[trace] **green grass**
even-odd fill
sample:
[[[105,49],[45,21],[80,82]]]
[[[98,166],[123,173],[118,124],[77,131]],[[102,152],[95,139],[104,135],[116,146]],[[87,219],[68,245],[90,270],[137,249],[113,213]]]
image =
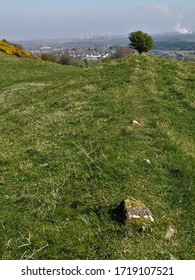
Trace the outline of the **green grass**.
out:
[[[194,243],[194,203],[195,193],[194,189],[195,175],[194,118],[195,64],[172,61],[141,55],[133,55],[125,59],[107,62],[90,69],[81,69],[73,67],[65,67],[41,61],[14,57],[0,53],[1,146],[0,211],[0,253],[2,259],[170,259],[171,255],[178,259],[191,259],[195,258]],[[155,220],[152,231],[142,235],[131,227],[127,228],[119,225],[112,212],[129,195],[142,201],[150,208]],[[165,240],[165,234],[170,225],[176,232],[170,241]],[[141,126],[131,125],[134,119],[140,122]],[[146,159],[150,160],[151,164],[146,163]]]

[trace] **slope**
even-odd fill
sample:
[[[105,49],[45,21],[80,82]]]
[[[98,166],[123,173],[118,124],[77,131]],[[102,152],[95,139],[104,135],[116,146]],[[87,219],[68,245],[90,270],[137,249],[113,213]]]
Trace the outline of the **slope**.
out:
[[[194,219],[194,112],[195,65],[145,56],[133,55],[124,59],[104,63],[92,69],[67,68],[49,63],[17,58],[0,54],[1,72],[1,131],[3,147],[1,151],[1,167],[2,173],[0,190],[1,198],[1,241],[0,251],[2,259],[168,259],[172,258],[183,259],[192,259],[194,255],[193,241]],[[119,225],[112,212],[126,196],[132,196],[143,201],[152,211],[155,221],[152,231],[142,235],[133,228],[125,228]],[[169,227],[174,228],[174,235],[170,240],[166,240],[165,235]],[[141,123],[137,126],[131,124],[134,119]]]
[[[3,41],[0,41],[0,51],[5,53],[9,55],[14,55],[18,57],[23,57],[33,59],[39,59],[39,58],[26,51],[21,48],[18,47],[20,46],[14,45],[13,45],[5,40],[1,40]]]

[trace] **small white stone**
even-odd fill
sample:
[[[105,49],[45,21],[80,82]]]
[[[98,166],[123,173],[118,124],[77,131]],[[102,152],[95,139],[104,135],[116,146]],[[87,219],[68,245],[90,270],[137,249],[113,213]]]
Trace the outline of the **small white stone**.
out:
[[[144,159],[144,160],[147,164],[151,164],[151,161],[148,159]]]
[[[141,125],[138,121],[134,120],[133,119],[132,124],[137,125]]]
[[[170,260],[177,260],[171,253],[170,255]]]
[[[172,228],[170,226],[167,230],[166,235],[165,233],[165,238],[166,240],[170,240],[173,236],[175,232],[176,231]]]

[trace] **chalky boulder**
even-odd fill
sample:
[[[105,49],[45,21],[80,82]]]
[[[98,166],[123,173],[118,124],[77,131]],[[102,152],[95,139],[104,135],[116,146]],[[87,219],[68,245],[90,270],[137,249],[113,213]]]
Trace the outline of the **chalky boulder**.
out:
[[[154,222],[154,219],[148,207],[146,207],[146,205],[140,201],[131,197],[122,201],[120,205],[119,205],[117,209],[118,217],[121,222],[126,225],[130,223],[138,225],[140,228],[140,229],[145,227],[146,226],[147,226]]]

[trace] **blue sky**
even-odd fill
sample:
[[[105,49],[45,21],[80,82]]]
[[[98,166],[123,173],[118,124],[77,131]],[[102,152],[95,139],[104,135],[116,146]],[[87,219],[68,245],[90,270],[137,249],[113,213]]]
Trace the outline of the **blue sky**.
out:
[[[131,31],[140,30],[152,34],[162,32],[177,31],[183,33],[190,31],[195,27],[195,0],[0,0],[0,39],[17,40],[42,39],[53,38],[63,38],[78,37],[82,34],[105,34],[110,32],[114,35],[128,35]]]

